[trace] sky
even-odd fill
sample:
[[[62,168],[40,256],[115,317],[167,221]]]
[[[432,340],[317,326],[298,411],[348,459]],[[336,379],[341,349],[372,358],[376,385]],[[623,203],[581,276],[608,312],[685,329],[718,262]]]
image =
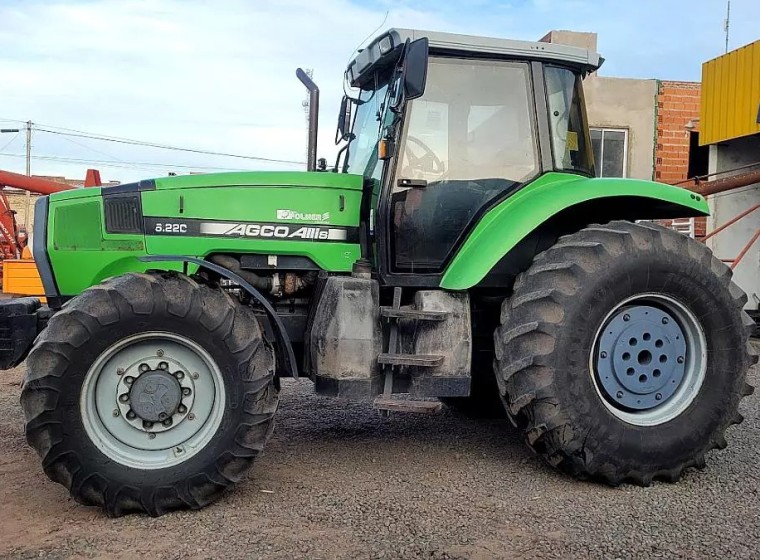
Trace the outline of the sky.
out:
[[[334,135],[344,69],[360,44],[389,27],[405,27],[535,41],[554,28],[598,32],[598,50],[607,59],[599,75],[699,81],[703,62],[724,53],[726,0],[474,0],[469,2],[453,0],[137,0],[0,0],[0,128],[19,128],[29,119],[36,123],[32,141],[32,173],[83,178],[87,167],[100,168],[103,179],[126,181],[178,172],[250,169],[303,169],[306,143],[305,90],[295,77],[296,67],[310,68],[321,91],[319,155],[334,160]],[[730,49],[760,39],[760,0],[731,0]],[[173,151],[57,134],[61,129],[282,161],[276,162]],[[24,134],[0,133],[0,169],[24,172]]]

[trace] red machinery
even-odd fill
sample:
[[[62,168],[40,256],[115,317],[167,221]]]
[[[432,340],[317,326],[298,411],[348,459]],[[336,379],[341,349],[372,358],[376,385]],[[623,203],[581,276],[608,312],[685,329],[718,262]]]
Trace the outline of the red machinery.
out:
[[[27,241],[25,232],[20,232],[15,218],[15,211],[11,209],[5,190],[5,186],[45,195],[73,188],[69,185],[48,180],[0,170],[0,259],[19,259]],[[90,183],[96,179],[97,172],[91,176],[89,170],[87,177]]]

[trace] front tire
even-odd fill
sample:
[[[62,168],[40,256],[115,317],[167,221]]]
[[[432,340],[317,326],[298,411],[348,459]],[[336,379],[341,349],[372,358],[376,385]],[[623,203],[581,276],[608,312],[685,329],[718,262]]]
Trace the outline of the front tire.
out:
[[[52,480],[65,486],[79,503],[104,507],[111,516],[140,511],[156,516],[175,509],[204,507],[218,497],[223,490],[241,479],[271,434],[278,396],[274,375],[274,356],[252,311],[226,294],[175,273],[126,274],[86,290],[53,316],[29,355],[21,400],[25,415],[27,440],[41,456],[44,470]]]
[[[726,447],[725,429],[742,421],[737,405],[753,389],[744,381],[749,367],[758,360],[748,343],[753,324],[743,309],[747,297],[731,280],[731,272],[700,243],[657,225],[615,222],[602,226],[593,226],[562,238],[554,246],[537,256],[532,266],[517,279],[512,297],[503,303],[501,325],[495,333],[495,372],[509,413],[524,435],[529,446],[551,465],[576,477],[598,479],[613,485],[628,481],[647,486],[655,478],[676,481],[688,466],[703,467],[708,450]]]

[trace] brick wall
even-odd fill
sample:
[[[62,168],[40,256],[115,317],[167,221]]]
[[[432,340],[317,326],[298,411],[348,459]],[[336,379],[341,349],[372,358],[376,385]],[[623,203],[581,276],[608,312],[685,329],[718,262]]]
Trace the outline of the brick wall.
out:
[[[694,126],[693,130],[699,130],[701,83],[695,82],[661,81],[658,88],[655,154],[655,180],[662,183],[673,184],[686,180],[688,176],[690,133],[686,126],[691,121]],[[696,218],[695,223],[695,236],[705,236],[706,222],[705,218]],[[670,221],[664,221],[664,225],[671,225]]]

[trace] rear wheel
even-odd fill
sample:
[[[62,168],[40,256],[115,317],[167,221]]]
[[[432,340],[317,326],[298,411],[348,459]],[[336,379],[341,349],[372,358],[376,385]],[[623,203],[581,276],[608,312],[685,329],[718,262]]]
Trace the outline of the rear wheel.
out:
[[[226,487],[240,480],[270,435],[278,397],[274,376],[274,357],[252,312],[225,294],[175,273],[156,274],[128,274],[88,289],[53,316],[30,353],[22,396],[28,441],[42,457],[44,470],[52,480],[65,485],[77,502],[102,506],[113,516],[139,510],[156,516],[177,508],[199,508],[213,501]]]
[[[737,409],[742,397],[752,392],[744,380],[749,367],[758,360],[748,343],[753,323],[742,309],[747,298],[731,280],[731,272],[700,243],[655,225],[615,222],[608,225],[590,227],[560,239],[552,248],[537,256],[532,266],[516,280],[513,296],[503,303],[501,324],[495,336],[497,380],[512,418],[523,432],[527,443],[550,464],[577,477],[601,479],[613,485],[626,481],[647,485],[656,477],[676,481],[687,466],[703,467],[708,450],[726,447],[725,429],[743,420]]]

